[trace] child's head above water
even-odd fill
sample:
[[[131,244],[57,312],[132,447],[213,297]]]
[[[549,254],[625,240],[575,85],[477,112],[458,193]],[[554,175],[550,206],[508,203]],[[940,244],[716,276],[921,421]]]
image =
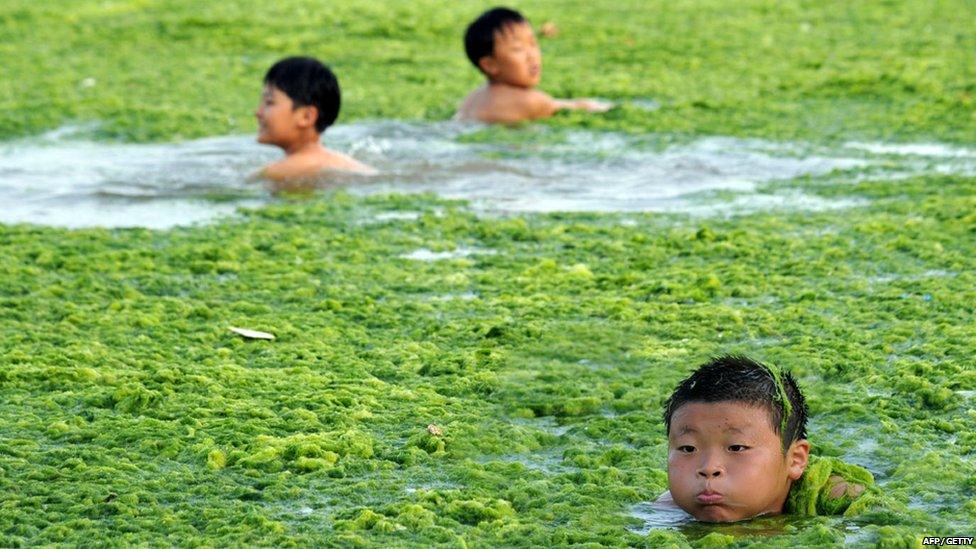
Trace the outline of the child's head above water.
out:
[[[669,441],[668,470],[669,489],[675,504],[699,520],[714,522],[730,522],[760,515],[781,513],[792,483],[802,476],[808,460],[809,444],[806,440],[807,406],[793,377],[741,356],[722,356],[701,366],[677,387],[666,404],[664,418]]]
[[[481,122],[510,124],[547,117],[561,110],[583,110],[593,112],[604,112],[613,106],[609,102],[587,99],[555,99],[535,87],[540,83],[542,69],[541,52],[531,25],[519,12],[506,8],[494,8],[481,15],[467,27],[464,37],[465,50],[469,60],[487,77],[487,84],[473,91],[466,97],[455,116],[459,120],[476,120]]]
[[[310,190],[325,171],[375,173],[371,168],[345,155],[326,149],[321,142],[321,134],[336,121],[340,106],[340,90],[336,77],[329,68],[316,59],[307,57],[289,57],[275,63],[266,73],[260,102],[255,114],[259,126],[257,142],[278,146],[286,152],[286,158],[263,167],[256,176],[278,183],[301,182],[298,186],[277,186],[272,190]]]
[[[307,57],[289,57],[276,62],[267,72],[264,78],[264,88],[260,105],[255,114],[259,123],[258,142],[280,146],[288,150],[298,143],[312,139],[317,141],[319,135],[336,120],[341,103],[339,83],[331,70],[316,59]]]
[[[485,12],[469,25],[464,36],[465,51],[469,59],[490,81],[525,88],[530,88],[538,85],[541,75],[541,52],[530,23],[518,12],[507,8],[499,7]]]

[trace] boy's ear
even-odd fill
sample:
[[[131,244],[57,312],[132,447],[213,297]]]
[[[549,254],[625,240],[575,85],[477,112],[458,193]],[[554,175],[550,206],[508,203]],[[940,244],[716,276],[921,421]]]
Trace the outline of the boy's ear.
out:
[[[809,442],[805,439],[800,439],[792,443],[787,451],[787,458],[788,475],[791,481],[795,481],[800,478],[808,465],[810,446]]]
[[[498,65],[494,58],[490,56],[484,56],[479,59],[478,64],[483,73],[490,77],[494,77],[498,70]]]
[[[299,126],[304,128],[307,127],[313,127],[317,121],[318,115],[317,107],[309,105],[297,108],[298,122]]]

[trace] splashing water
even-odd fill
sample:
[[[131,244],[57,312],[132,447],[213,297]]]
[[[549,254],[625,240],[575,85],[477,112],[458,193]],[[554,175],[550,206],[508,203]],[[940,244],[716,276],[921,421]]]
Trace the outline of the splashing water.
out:
[[[818,197],[793,188],[771,193],[757,191],[760,184],[868,166],[878,158],[890,163],[893,156],[905,157],[907,166],[944,172],[976,171],[976,152],[937,145],[895,145],[851,143],[832,151],[766,141],[713,137],[682,144],[662,145],[662,137],[533,128],[509,131],[501,141],[481,138],[485,126],[453,123],[415,123],[384,121],[336,126],[326,133],[326,143],[380,169],[379,176],[345,177],[340,181],[352,193],[433,192],[445,197],[470,200],[477,210],[489,212],[578,211],[656,211],[706,215],[782,207],[812,210],[852,206],[852,202]],[[115,144],[80,140],[86,128],[66,128],[34,138],[0,143],[0,223],[26,222],[71,227],[99,226],[164,228],[205,221],[233,212],[237,207],[259,205],[272,200],[265,186],[247,179],[259,167],[280,157],[278,150],[256,144],[252,136],[217,137],[174,144]]]
[[[162,228],[208,220],[220,215],[230,214],[241,205],[258,205],[268,200],[261,187],[246,183],[245,176],[258,165],[274,158],[274,154],[241,137],[205,139],[176,144],[145,145],[101,143],[72,140],[70,128],[49,133],[39,138],[0,144],[0,199],[5,205],[0,212],[0,222],[11,223],[24,222],[71,227],[102,226],[112,227],[131,226]]]

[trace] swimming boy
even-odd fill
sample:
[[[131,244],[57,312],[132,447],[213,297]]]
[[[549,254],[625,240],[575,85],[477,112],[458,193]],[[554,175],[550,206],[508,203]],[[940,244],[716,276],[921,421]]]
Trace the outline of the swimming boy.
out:
[[[810,458],[810,445],[806,438],[807,405],[793,377],[741,356],[723,356],[706,363],[679,384],[667,402],[664,417],[669,442],[668,465],[668,490],[657,503],[675,505],[702,522],[729,522],[786,512],[802,514],[840,514],[874,481],[868,471],[832,458]],[[807,471],[809,463],[817,472]]]
[[[485,12],[469,25],[464,36],[465,49],[469,60],[487,77],[487,83],[474,91],[466,98],[455,117],[459,120],[475,120],[492,123],[513,123],[547,117],[562,109],[579,109],[595,112],[604,112],[613,106],[608,103],[591,100],[558,100],[535,88],[539,83],[541,76],[541,53],[532,28],[528,21],[517,11],[499,7]]]
[[[309,57],[289,57],[274,64],[266,73],[260,102],[255,114],[259,126],[257,142],[281,147],[287,155],[284,159],[264,167],[258,175],[277,182],[312,179],[328,170],[367,173],[373,169],[343,154],[328,150],[321,144],[321,135],[337,118],[340,106],[340,89],[336,78],[330,69],[317,60]]]

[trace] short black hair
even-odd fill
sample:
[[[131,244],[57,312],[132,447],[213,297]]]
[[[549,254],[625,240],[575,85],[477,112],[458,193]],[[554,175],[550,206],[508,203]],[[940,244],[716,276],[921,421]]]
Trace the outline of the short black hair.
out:
[[[503,7],[495,7],[483,13],[467,27],[464,37],[465,51],[470,61],[480,70],[479,61],[482,57],[493,55],[495,33],[511,24],[524,23],[528,21],[517,11]]]
[[[672,416],[680,407],[690,402],[718,402],[727,401],[744,403],[768,410],[771,426],[781,439],[784,453],[795,440],[805,439],[808,410],[805,400],[794,378],[789,372],[771,368],[744,356],[736,355],[726,355],[715,358],[701,366],[677,386],[665,405],[664,418],[667,433],[670,434]]]
[[[292,100],[295,107],[315,106],[318,112],[315,127],[320,134],[335,122],[339,112],[341,101],[340,89],[337,78],[331,70],[317,59],[309,57],[288,57],[275,63],[265,74],[264,83],[280,90]]]

